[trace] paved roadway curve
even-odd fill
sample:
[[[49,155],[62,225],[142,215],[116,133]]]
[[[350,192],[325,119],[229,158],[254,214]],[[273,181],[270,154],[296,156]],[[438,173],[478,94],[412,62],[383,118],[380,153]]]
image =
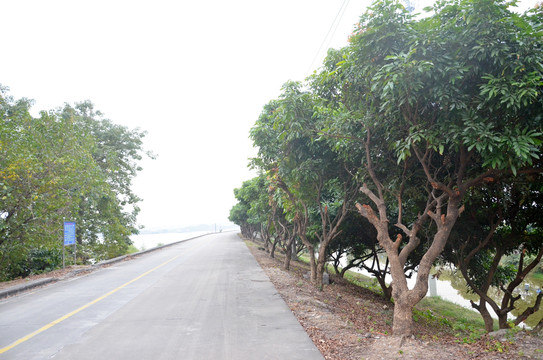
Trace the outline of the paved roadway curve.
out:
[[[24,294],[0,301],[0,359],[79,359],[275,359],[324,359],[321,355],[235,232],[210,235],[182,243],[94,272],[89,275],[61,282]]]

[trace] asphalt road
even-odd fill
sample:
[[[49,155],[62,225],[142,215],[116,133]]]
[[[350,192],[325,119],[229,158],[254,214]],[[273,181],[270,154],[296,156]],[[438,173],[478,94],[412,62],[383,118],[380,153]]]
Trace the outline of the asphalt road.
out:
[[[99,270],[85,276],[64,281],[0,301],[0,359],[79,359],[283,359],[324,359],[235,232],[210,235],[182,243]]]

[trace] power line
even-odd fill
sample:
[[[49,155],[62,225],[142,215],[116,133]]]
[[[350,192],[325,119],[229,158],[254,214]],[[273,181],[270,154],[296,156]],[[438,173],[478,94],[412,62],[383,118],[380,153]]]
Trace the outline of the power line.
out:
[[[350,0],[344,0],[329,29],[321,44],[312,61],[307,71],[307,74],[310,74],[312,68],[320,54],[322,50],[326,43],[326,49],[329,45],[334,36],[337,29],[349,4]]]

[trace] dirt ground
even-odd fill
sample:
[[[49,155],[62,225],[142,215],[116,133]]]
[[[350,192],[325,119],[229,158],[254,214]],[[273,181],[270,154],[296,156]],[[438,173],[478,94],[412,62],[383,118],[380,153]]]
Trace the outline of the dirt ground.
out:
[[[332,283],[326,286],[322,292],[316,290],[304,276],[309,270],[308,265],[293,261],[289,272],[282,269],[282,254],[277,254],[278,259],[272,259],[259,245],[246,241],[248,247],[313,341],[327,360],[374,359],[432,359],[543,359],[543,338],[531,336],[526,332],[522,331],[501,339],[495,339],[486,335],[477,341],[469,344],[464,344],[461,337],[456,336],[451,327],[421,318],[415,322],[415,336],[402,342],[391,335],[392,325],[393,305],[369,290],[355,286],[334,275],[330,275]]]

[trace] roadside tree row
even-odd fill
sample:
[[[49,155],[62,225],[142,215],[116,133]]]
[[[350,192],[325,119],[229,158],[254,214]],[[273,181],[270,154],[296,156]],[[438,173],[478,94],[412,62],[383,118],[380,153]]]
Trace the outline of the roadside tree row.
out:
[[[258,231],[266,242],[284,244],[285,252],[294,252],[291,244],[302,243],[310,257],[312,283],[321,289],[324,264],[329,261],[339,269],[338,253],[349,261],[342,266],[368,266],[379,280],[385,294],[394,300],[394,335],[409,336],[413,330],[412,308],[427,294],[430,271],[436,263],[451,264],[465,276],[469,286],[482,300],[473,307],[481,312],[490,331],[493,323],[488,307],[498,316],[500,328],[508,327],[507,318],[518,298],[513,291],[539,263],[543,254],[541,198],[542,182],[541,146],[543,137],[543,9],[539,6],[522,15],[512,13],[506,0],[437,1],[425,18],[414,16],[397,1],[377,1],[364,14],[347,47],[330,51],[321,68],[304,82],[286,82],[279,98],[266,104],[250,135],[259,154],[251,163],[261,174],[235,191],[239,202],[230,216],[251,237]],[[498,305],[487,294],[492,285],[504,290],[503,301]],[[503,267],[502,258],[515,252],[520,260],[514,268]],[[519,320],[537,310],[542,296]],[[414,288],[408,289],[407,278],[412,275],[416,277]],[[392,285],[384,284],[385,273],[391,273]],[[386,260],[377,261],[384,251]]]

